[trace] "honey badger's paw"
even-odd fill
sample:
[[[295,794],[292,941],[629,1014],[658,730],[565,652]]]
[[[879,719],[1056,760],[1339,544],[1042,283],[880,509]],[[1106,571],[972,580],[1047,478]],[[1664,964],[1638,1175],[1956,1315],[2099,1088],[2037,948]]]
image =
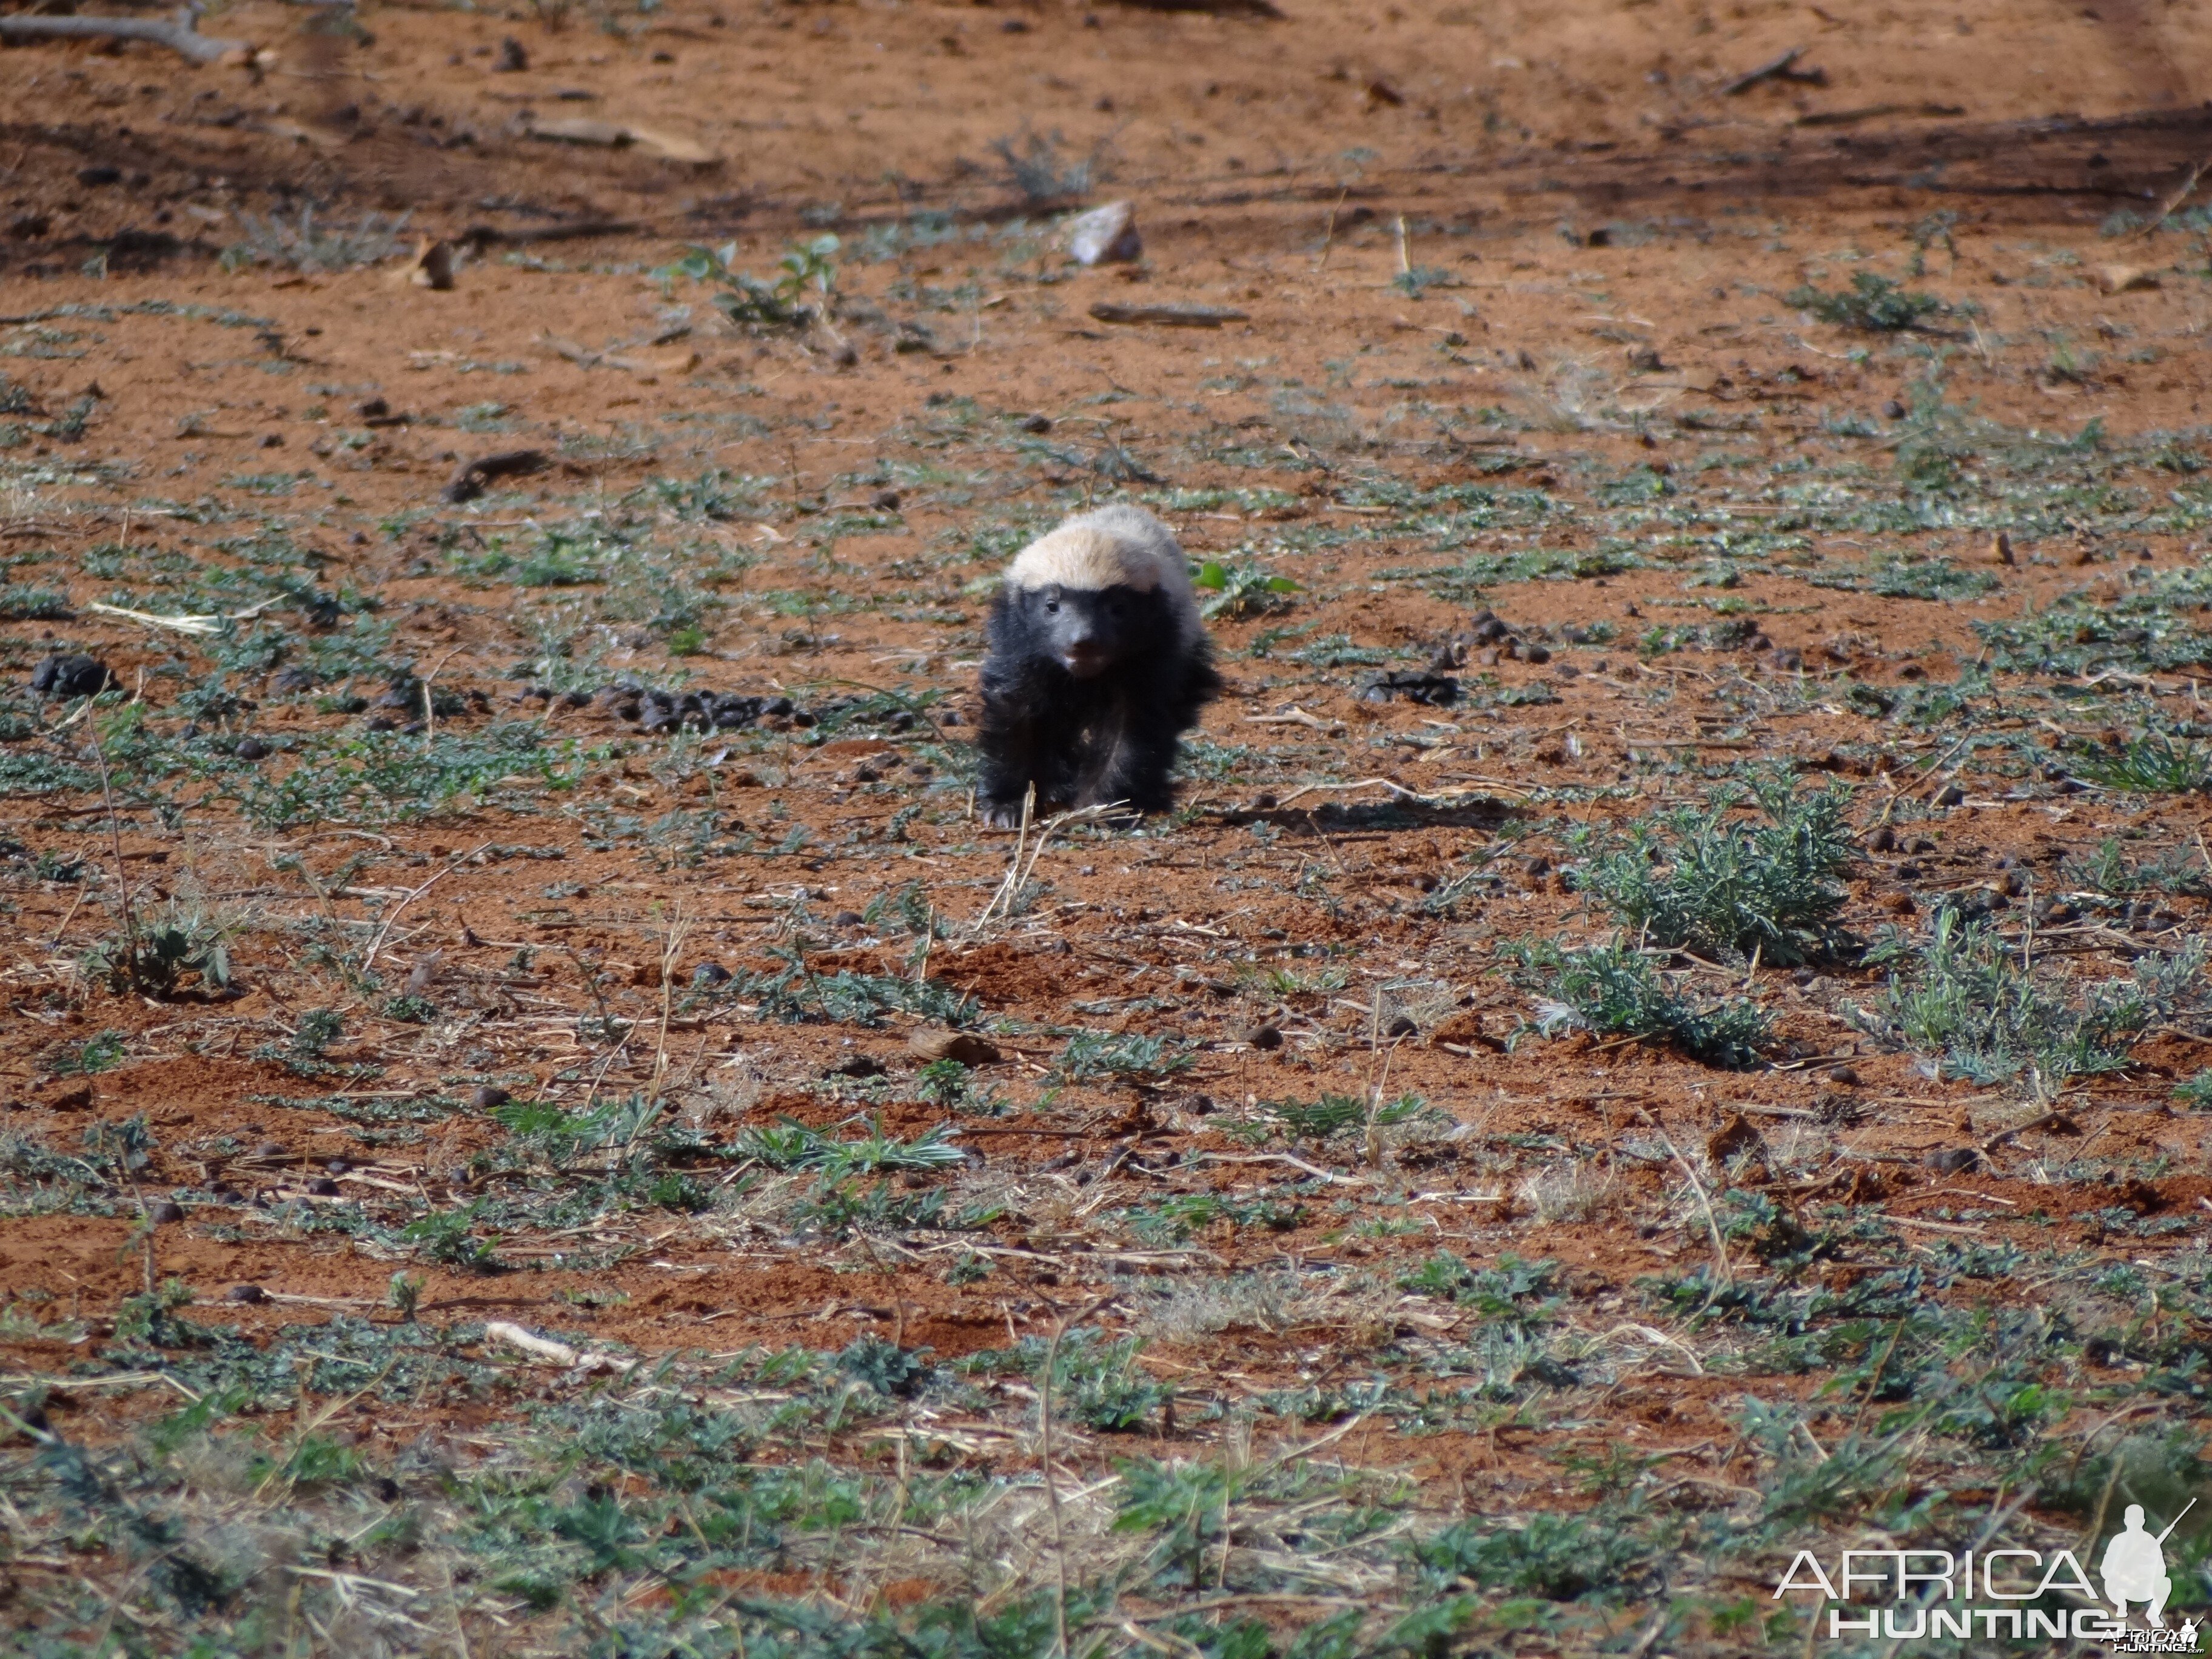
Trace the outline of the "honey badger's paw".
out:
[[[979,816],[987,827],[1003,830],[1018,829],[1023,820],[1022,803],[978,803]]]

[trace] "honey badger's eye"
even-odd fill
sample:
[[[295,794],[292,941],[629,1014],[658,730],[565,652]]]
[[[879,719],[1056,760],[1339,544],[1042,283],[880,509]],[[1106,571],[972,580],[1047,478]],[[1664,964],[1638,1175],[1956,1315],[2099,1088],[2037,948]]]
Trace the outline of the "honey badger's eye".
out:
[[[1045,610],[1048,614],[1056,615],[1060,611],[1060,602],[1056,599],[1048,599],[1045,604]]]

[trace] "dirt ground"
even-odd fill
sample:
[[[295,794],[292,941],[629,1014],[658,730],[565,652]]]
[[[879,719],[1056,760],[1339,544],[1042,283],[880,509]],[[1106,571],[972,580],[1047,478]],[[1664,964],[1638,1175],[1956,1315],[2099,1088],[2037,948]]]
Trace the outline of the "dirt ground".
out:
[[[1430,1653],[1850,1650],[1771,1586],[1799,1548],[2100,1539],[2126,1492],[2168,1518],[2197,1491],[2212,1324],[2211,1032],[2197,945],[2212,893],[2207,443],[2212,35],[2195,5],[1282,4],[1285,15],[1013,3],[595,7],[238,6],[200,20],[241,50],[204,66],[150,45],[0,49],[0,844],[8,916],[0,1042],[0,1614],[40,1652]],[[982,617],[1000,564],[1063,514],[1110,499],[1152,507],[1200,566],[1226,691],[1188,744],[1171,819],[987,830],[969,795]],[[1668,938],[1604,884],[1643,827],[1669,867],[1690,811],[1832,799],[1850,844],[1816,941]],[[1759,1026],[1740,1051],[1582,1002],[1555,955],[1613,948],[1680,1006]],[[1110,199],[1134,204],[1140,258],[1080,267],[1060,222]],[[2175,1607],[2212,1603],[2211,1529],[2182,1528]],[[80,653],[112,687],[38,681]],[[1938,986],[1959,928],[1987,949]],[[768,711],[712,730],[714,693]]]

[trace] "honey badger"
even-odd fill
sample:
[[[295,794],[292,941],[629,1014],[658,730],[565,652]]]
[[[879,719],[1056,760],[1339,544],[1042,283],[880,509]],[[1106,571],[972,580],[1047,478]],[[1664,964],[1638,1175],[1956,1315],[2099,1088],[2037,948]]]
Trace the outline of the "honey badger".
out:
[[[1165,811],[1172,802],[1168,778],[1180,734],[1197,725],[1200,709],[1221,690],[1183,553],[1169,529],[1146,511],[1118,505],[1074,517],[1023,550],[1012,562],[990,612],[981,690],[979,806],[989,823],[1006,828],[1019,823],[1025,795],[1033,785],[1039,809],[1119,804],[1141,814]]]

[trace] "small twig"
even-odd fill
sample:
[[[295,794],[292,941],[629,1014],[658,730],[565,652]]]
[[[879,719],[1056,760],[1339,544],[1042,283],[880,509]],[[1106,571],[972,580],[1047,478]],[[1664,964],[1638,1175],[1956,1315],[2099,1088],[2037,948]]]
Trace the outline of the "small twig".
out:
[[[419,886],[406,893],[386,916],[366,953],[362,964],[362,973],[366,974],[371,967],[382,945],[400,913],[445,876],[492,845],[492,842],[487,842],[453,860]]]
[[[2180,185],[2162,202],[2146,223],[2138,228],[2128,240],[2131,240],[2147,238],[2161,228],[2165,222],[2194,191],[2208,168],[2212,168],[2212,156],[2198,161],[2191,167]]]

